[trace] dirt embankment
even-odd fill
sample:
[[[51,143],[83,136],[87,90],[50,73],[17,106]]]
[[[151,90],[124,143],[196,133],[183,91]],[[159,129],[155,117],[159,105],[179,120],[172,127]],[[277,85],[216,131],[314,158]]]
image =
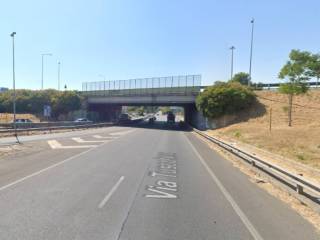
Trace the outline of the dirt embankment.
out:
[[[251,109],[238,115],[234,123],[229,126],[209,131],[210,134],[214,135],[241,145],[251,151],[257,151],[269,156],[270,158],[288,159],[307,165],[315,169],[320,169],[320,90],[311,90],[308,94],[294,97],[293,118],[292,127],[288,127],[288,118],[287,114],[288,106],[288,100],[287,96],[273,91],[262,91],[256,92],[259,102]],[[270,126],[270,118],[271,120],[271,131],[269,130]]]

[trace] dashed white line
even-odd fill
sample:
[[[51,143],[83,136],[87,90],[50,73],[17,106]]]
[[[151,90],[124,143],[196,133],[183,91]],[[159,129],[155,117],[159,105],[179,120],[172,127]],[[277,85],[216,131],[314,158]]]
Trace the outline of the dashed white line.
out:
[[[113,194],[117,189],[120,185],[121,183],[125,178],[126,177],[122,176],[120,178],[110,191],[104,198],[100,203],[98,207],[99,209],[103,208],[108,201],[111,197]]]
[[[264,240],[247,217],[226,189],[220,181],[207,164],[200,154],[187,137],[183,134],[189,144],[196,155],[199,159],[202,164],[216,184],[225,197],[246,227],[251,234],[255,240]]]

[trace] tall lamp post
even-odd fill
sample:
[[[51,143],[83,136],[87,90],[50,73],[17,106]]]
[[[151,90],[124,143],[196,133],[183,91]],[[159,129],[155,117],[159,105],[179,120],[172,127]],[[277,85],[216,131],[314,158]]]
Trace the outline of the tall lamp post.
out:
[[[250,58],[249,73],[249,78],[248,85],[250,85],[250,82],[252,77],[251,72],[252,74],[252,60],[253,48],[254,32],[254,25],[255,21],[254,18],[252,18],[251,23],[252,27],[251,32],[251,38],[250,53]]]
[[[42,58],[42,68],[41,83],[41,87],[42,91],[44,87],[44,79],[43,81],[44,75],[44,57],[47,56],[52,56],[52,54],[50,53],[43,53],[45,54],[41,54]]]
[[[18,143],[19,143],[19,140],[17,135],[16,118],[16,96],[15,79],[15,52],[14,37],[16,34],[16,32],[12,32],[10,35],[12,38],[12,46],[13,64],[13,123],[15,135],[16,138]]]
[[[234,57],[234,53],[235,47],[233,46],[230,47],[231,53],[231,80],[233,77],[233,67]]]

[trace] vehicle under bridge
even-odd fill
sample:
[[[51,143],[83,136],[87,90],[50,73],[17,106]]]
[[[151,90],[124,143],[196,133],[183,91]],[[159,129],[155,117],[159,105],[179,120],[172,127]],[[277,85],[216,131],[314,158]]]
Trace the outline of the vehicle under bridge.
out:
[[[201,92],[201,75],[187,75],[185,76],[177,76],[150,78],[124,80],[92,82],[85,82],[82,86],[82,92],[87,98],[88,110],[99,113],[100,120],[112,120],[117,118],[121,112],[122,106],[176,106],[183,107],[185,115],[184,118],[186,122],[197,127],[202,128],[205,126],[205,120],[200,112],[197,111],[195,104],[196,97]]]

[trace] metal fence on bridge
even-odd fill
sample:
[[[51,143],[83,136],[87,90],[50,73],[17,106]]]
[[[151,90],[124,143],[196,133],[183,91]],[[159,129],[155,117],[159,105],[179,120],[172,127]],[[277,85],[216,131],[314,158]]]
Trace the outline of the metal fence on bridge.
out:
[[[84,82],[82,85],[82,91],[85,95],[102,96],[137,95],[160,94],[166,94],[170,95],[175,94],[197,94],[200,92],[201,82],[201,75],[187,75],[185,76],[156,77],[152,78],[144,78],[125,80],[108,81],[88,82]]]

